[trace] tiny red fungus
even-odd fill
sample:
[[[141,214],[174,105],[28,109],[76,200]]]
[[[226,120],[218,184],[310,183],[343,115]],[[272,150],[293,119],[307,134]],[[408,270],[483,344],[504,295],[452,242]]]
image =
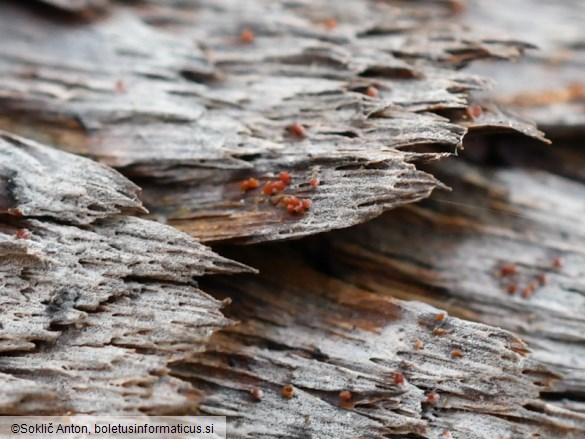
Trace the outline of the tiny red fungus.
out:
[[[327,19],[324,24],[327,29],[331,30],[337,27],[337,22],[335,18],[331,17]]]
[[[30,231],[26,229],[22,228],[17,230],[16,237],[19,239],[28,239],[32,237],[32,235]]]
[[[435,335],[440,336],[446,335],[448,332],[449,331],[440,328],[436,328],[431,332]]]
[[[546,274],[542,273],[540,274],[539,274],[537,278],[540,285],[543,286],[547,284],[547,278]]]
[[[260,184],[258,180],[254,178],[249,178],[241,183],[241,187],[242,191],[246,192],[246,191],[259,187],[259,183]]]
[[[370,86],[366,89],[366,93],[364,93],[370,97],[374,98],[378,96],[378,89],[372,86]]]
[[[428,393],[425,402],[429,404],[437,404],[439,401],[440,397],[438,393],[434,391],[432,391]]]
[[[264,187],[262,192],[266,195],[273,195],[280,192],[285,189],[285,184],[281,181],[278,181],[274,182],[267,182]]]
[[[453,350],[451,353],[452,357],[457,358],[459,358],[463,356],[463,355],[462,351],[458,350]]]
[[[527,298],[529,298],[533,293],[533,289],[531,286],[527,286],[529,287],[524,288],[522,292],[522,297]]]
[[[282,390],[282,395],[285,397],[290,399],[291,398],[294,396],[294,388],[292,385],[288,384],[289,385],[285,385]]]
[[[422,341],[418,340],[416,340],[414,344],[414,348],[417,350],[423,349],[424,345]]]
[[[287,128],[290,133],[296,137],[301,138],[302,138],[306,137],[306,130],[302,124],[298,123],[294,123],[290,125]]]
[[[261,400],[263,396],[263,392],[262,390],[258,388],[255,388],[251,390],[250,393],[253,399],[259,401]]]
[[[511,284],[509,284],[507,288],[508,293],[511,295],[515,294],[517,290],[517,285],[513,283]]]
[[[294,195],[289,197],[284,197],[281,201],[284,205],[288,212],[292,214],[301,214],[311,207],[312,203],[310,199],[300,199]]]
[[[397,372],[394,376],[394,383],[398,385],[400,385],[404,384],[405,380],[405,378],[403,374],[399,372]]]
[[[342,401],[346,402],[350,401],[352,397],[352,393],[350,391],[346,390],[339,393],[339,397]]]
[[[517,269],[516,265],[512,264],[502,264],[500,268],[500,272],[502,276],[509,276],[513,275],[517,273]]]
[[[22,217],[23,215],[22,211],[18,208],[9,208],[7,211],[8,214],[14,216],[18,217]]]
[[[444,313],[440,313],[435,315],[435,319],[439,321],[443,321],[445,319],[446,315]]]
[[[120,93],[124,93],[127,91],[127,87],[124,81],[120,79],[121,80],[117,80],[116,83],[115,87],[117,92]]]
[[[240,37],[240,41],[245,44],[249,44],[253,43],[255,39],[255,35],[253,31],[249,29],[244,29],[241,34]]]
[[[313,188],[317,188],[318,187],[320,183],[319,179],[315,178],[311,178],[310,182],[310,186]]]
[[[477,105],[473,105],[466,108],[465,113],[469,120],[474,120],[479,117],[483,114],[483,110],[481,106]]]
[[[553,261],[552,266],[555,268],[559,268],[563,267],[564,263],[564,260],[560,257],[556,257]]]
[[[291,182],[292,178],[290,174],[286,171],[281,171],[279,175],[279,177],[280,181],[286,185],[289,185]]]

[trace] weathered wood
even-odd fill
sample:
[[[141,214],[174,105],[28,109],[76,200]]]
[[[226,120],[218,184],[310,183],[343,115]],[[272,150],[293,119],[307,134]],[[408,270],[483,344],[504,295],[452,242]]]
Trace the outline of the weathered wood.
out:
[[[195,405],[197,392],[184,382],[167,377],[169,361],[202,349],[212,332],[231,323],[219,312],[223,304],[196,288],[194,278],[205,274],[250,271],[245,265],[222,258],[190,237],[170,227],[121,213],[142,210],[141,202],[136,198],[137,187],[115,171],[84,158],[73,156],[6,133],[0,133],[0,281],[0,379],[0,412],[6,414],[48,412],[126,412],[178,410]]]
[[[288,246],[240,250],[232,252],[260,270],[259,276],[204,280],[205,289],[221,296],[228,293],[235,301],[228,314],[242,323],[214,335],[205,353],[174,365],[172,374],[187,380],[206,392],[199,408],[204,413],[228,416],[230,438],[275,437],[288,438],[373,437],[465,438],[530,437],[538,434],[548,438],[581,437],[585,432],[585,416],[542,402],[538,393],[547,390],[555,377],[532,358],[529,348],[517,337],[503,330],[458,319],[430,306],[415,302],[404,302],[374,294],[316,271],[303,254]],[[432,390],[440,394],[436,405],[425,402]],[[283,394],[283,386],[294,386],[294,396],[288,400]],[[344,402],[340,392],[351,391],[351,398]],[[404,375],[405,384],[396,383],[396,373]],[[255,389],[263,391],[259,401],[250,392]]]
[[[192,276],[251,270],[216,254],[170,227],[130,216],[140,212],[137,187],[106,168],[3,133],[0,154],[0,286],[10,293],[0,296],[0,413],[196,413],[227,414],[234,437],[517,437],[578,438],[585,435],[582,361],[572,355],[581,353],[582,330],[580,209],[572,207],[583,191],[582,185],[559,178],[540,179],[525,171],[494,171],[451,162],[431,169],[458,191],[453,202],[399,210],[369,225],[310,241],[312,245],[221,250],[261,269],[261,275],[201,281],[215,298],[200,291]],[[97,2],[109,12],[93,23],[75,26],[8,4],[0,17],[0,126],[112,165],[143,186],[152,217],[210,241],[260,242],[301,236],[357,224],[396,206],[429,196],[441,183],[422,166],[458,149],[468,131],[517,131],[542,139],[534,126],[484,103],[481,115],[468,111],[472,93],[487,88],[488,80],[455,69],[479,58],[513,59],[530,46],[515,39],[493,38],[452,23],[457,2],[301,1],[296,2],[148,1],[135,3],[46,0],[84,18]],[[289,215],[280,198],[258,195],[263,187],[242,194],[242,180],[276,181],[282,169],[293,178],[285,193],[314,201],[304,215]],[[516,296],[508,296],[509,278],[495,275],[502,263],[512,261],[518,265]],[[545,283],[529,299],[518,296],[533,281]],[[479,202],[493,210],[467,216],[467,205]],[[437,306],[402,302],[382,295],[421,299]],[[229,296],[235,301],[226,318],[219,310]],[[303,124],[304,136],[286,129],[294,122]],[[291,400],[281,394],[284,384],[295,386]],[[550,267],[559,254],[566,258],[564,267]],[[494,326],[464,321],[438,310],[446,308],[454,315]],[[513,330],[525,338],[534,352],[518,337],[495,326]],[[264,392],[257,402],[249,392],[254,388]]]
[[[38,1],[59,9],[65,12],[73,14],[87,19],[94,18],[99,14],[105,12],[109,4],[109,0],[36,0]]]
[[[7,43],[0,48],[0,70],[6,78],[0,86],[0,126],[42,139],[70,151],[89,155],[120,170],[143,186],[145,202],[154,217],[207,241],[234,239],[249,242],[284,239],[350,226],[379,215],[382,211],[427,197],[439,182],[415,168],[417,161],[443,157],[438,151],[456,151],[467,129],[431,112],[466,108],[470,91],[487,87],[485,79],[453,70],[477,58],[516,58],[528,44],[479,36],[443,20],[438,4],[422,2],[412,9],[375,1],[347,1],[341,6],[334,1],[285,3],[268,0],[241,3],[213,1],[196,3],[150,2],[148,7],[125,8],[111,3],[108,18],[87,26],[70,28],[11,6],[0,18],[0,38]],[[291,215],[273,199],[258,195],[262,187],[243,195],[240,182],[255,177],[263,185],[282,170],[290,171],[294,180],[284,193],[308,198],[314,204],[302,215]],[[303,124],[307,136],[290,135],[286,128],[295,123]],[[313,175],[323,183],[317,190],[306,190]],[[507,116],[498,120],[500,127],[515,129]],[[246,28],[252,33],[245,42],[240,35]],[[431,150],[424,155],[415,153],[425,146]]]
[[[585,100],[585,83],[583,79],[583,65],[585,61],[585,30],[583,26],[585,19],[585,4],[579,1],[557,2],[549,2],[536,0],[523,0],[515,3],[513,7],[522,10],[521,14],[509,13],[509,4],[505,2],[493,2],[487,3],[475,0],[468,0],[465,12],[460,15],[461,20],[482,31],[488,29],[509,37],[534,43],[538,50],[529,50],[518,64],[512,66],[505,63],[477,63],[470,70],[494,79],[496,86],[490,93],[492,98],[527,118],[535,121],[547,134],[566,137],[583,134],[585,127],[585,114],[583,107]]]
[[[135,213],[146,212],[138,198],[139,188],[114,170],[77,156],[69,155],[10,134],[0,130],[0,214],[7,214],[16,217],[48,217],[52,219],[76,225],[87,225],[98,219],[110,217],[122,212]]]
[[[328,257],[332,270],[346,281],[385,294],[410,300],[422,300],[436,306],[444,306],[451,314],[510,330],[522,337],[534,351],[534,358],[548,365],[563,376],[545,396],[582,411],[581,399],[585,393],[585,354],[583,339],[585,304],[583,300],[584,281],[581,268],[585,262],[585,238],[582,224],[584,188],[582,184],[544,172],[515,169],[486,169],[459,162],[451,162],[433,169],[444,181],[453,186],[453,192],[412,208],[402,209],[348,233],[334,233],[327,239],[328,245],[321,241],[316,248],[327,248],[321,257]],[[502,270],[502,266],[513,264],[511,269]]]

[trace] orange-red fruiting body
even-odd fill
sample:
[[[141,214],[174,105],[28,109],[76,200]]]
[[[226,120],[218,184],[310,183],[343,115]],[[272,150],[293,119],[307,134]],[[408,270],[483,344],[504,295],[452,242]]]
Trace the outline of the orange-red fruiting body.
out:
[[[319,186],[320,182],[317,178],[312,178],[310,181],[310,186],[313,188],[315,188]]]
[[[500,268],[501,275],[504,276],[510,276],[517,273],[517,269],[516,265],[512,264],[503,264]]]
[[[462,357],[463,354],[462,351],[458,350],[453,350],[451,353],[451,354],[454,358],[458,358]]]
[[[241,34],[240,37],[240,41],[245,44],[249,44],[253,43],[255,39],[255,35],[253,31],[249,29],[244,29]]]
[[[30,231],[26,229],[22,228],[17,230],[16,237],[19,239],[27,239],[31,238],[32,235]]]
[[[481,106],[477,105],[473,105],[475,106],[470,106],[466,108],[465,113],[467,117],[471,120],[474,120],[479,117],[483,114],[483,110]]]
[[[512,295],[517,291],[517,285],[515,284],[510,284],[507,289],[508,293]]]
[[[366,95],[368,95],[370,97],[374,98],[378,96],[378,89],[372,86],[369,86],[366,90]]]
[[[449,332],[448,331],[443,329],[437,328],[432,331],[434,335],[441,336],[445,335]]]
[[[422,341],[418,340],[416,340],[414,344],[414,348],[417,350],[423,349],[424,345]]]
[[[546,285],[547,281],[547,277],[546,274],[542,273],[540,274],[539,274],[537,278],[540,285],[542,286]]]
[[[253,189],[259,187],[259,183],[260,184],[258,180],[254,178],[249,178],[241,183],[241,190],[245,192],[251,189]]]
[[[556,257],[553,261],[552,265],[553,265],[554,268],[561,268],[564,264],[564,260],[560,257]]]
[[[426,398],[425,402],[429,404],[435,404],[439,402],[440,397],[438,393],[434,391],[431,391],[431,392],[427,394],[427,398]]]
[[[326,28],[330,30],[336,28],[337,26],[337,22],[335,18],[331,17],[324,22]]]
[[[294,389],[292,385],[288,384],[289,385],[285,385],[282,390],[282,395],[285,397],[290,399],[291,398],[294,396]]]
[[[124,93],[128,90],[124,81],[120,79],[116,83],[116,91],[119,93]]]
[[[287,210],[290,214],[301,214],[310,208],[312,204],[311,200],[307,199],[300,199],[295,196],[291,196],[289,197],[284,197],[281,201],[284,205]]]
[[[522,297],[527,298],[529,298],[533,293],[533,287],[532,289],[529,285],[528,287],[524,288],[522,292]]]
[[[281,171],[279,175],[280,181],[286,185],[290,184],[292,179],[292,178],[288,172],[286,171]]]
[[[20,209],[16,208],[9,208],[7,211],[9,215],[15,216],[18,217],[22,217],[23,215],[22,211]]]
[[[350,401],[352,397],[352,393],[349,391],[345,390],[345,391],[340,392],[339,396],[342,401],[346,402]]]
[[[262,192],[266,195],[273,195],[280,192],[285,189],[285,184],[281,181],[278,181],[274,182],[267,182],[264,187]]]
[[[262,390],[258,388],[255,388],[250,391],[251,395],[255,400],[259,401],[261,400],[263,396],[263,392]]]
[[[288,126],[288,131],[293,135],[297,137],[302,138],[306,137],[306,130],[302,124],[298,123],[294,123]]]
[[[405,378],[403,374],[399,372],[397,372],[394,377],[394,380],[395,384],[400,385],[404,384],[405,380]]]
[[[443,321],[445,319],[446,315],[444,313],[440,313],[435,315],[435,319],[439,321]]]

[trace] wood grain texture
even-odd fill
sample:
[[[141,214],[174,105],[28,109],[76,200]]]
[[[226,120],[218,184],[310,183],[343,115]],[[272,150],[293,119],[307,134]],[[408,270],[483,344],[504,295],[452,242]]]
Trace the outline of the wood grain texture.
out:
[[[251,271],[245,265],[225,259],[176,229],[122,213],[142,210],[142,206],[136,195],[137,187],[115,171],[84,158],[73,156],[6,133],[0,133],[0,171],[2,210],[0,217],[0,351],[1,390],[0,413],[7,414],[49,412],[128,412],[178,410],[194,404],[197,393],[191,386],[168,376],[168,361],[202,350],[211,333],[231,323],[219,310],[224,305],[197,288],[195,279],[205,274]]]
[[[475,60],[515,60],[531,44],[467,28],[457,1],[211,1],[151,0],[132,2],[45,1],[85,20],[76,22],[8,2],[0,15],[0,126],[59,148],[55,150],[7,133],[0,136],[0,414],[127,413],[228,415],[232,437],[574,438],[585,436],[582,274],[582,188],[579,161],[570,161],[565,177],[523,170],[477,167],[453,158],[468,133],[516,132],[542,140],[544,135],[533,125],[484,99],[490,80],[460,69]],[[226,259],[170,225],[210,242],[251,243],[288,239],[356,225],[391,209],[426,198],[444,183],[453,187],[417,207],[400,208],[368,224],[295,243],[220,248]],[[282,170],[293,179],[282,193],[262,196],[263,184],[277,181]],[[302,215],[287,213],[283,196],[297,196],[313,203]],[[144,213],[136,185],[142,186],[151,221],[133,216]],[[240,183],[252,177],[260,187],[243,193]],[[85,155],[102,164],[66,154],[58,149]],[[503,275],[503,264],[514,264],[514,274]],[[208,274],[250,273],[210,279]],[[481,112],[471,117],[470,105],[480,104]],[[115,167],[133,182],[103,165]],[[106,13],[94,16],[96,4]]]
[[[514,4],[523,14],[510,14],[507,2],[493,2],[486,4],[480,1],[468,0],[466,9],[460,16],[461,21],[468,23],[476,29],[497,31],[503,36],[533,42],[537,50],[529,50],[516,66],[508,66],[503,63],[479,63],[470,68],[474,72],[494,79],[496,86],[489,93],[493,99],[529,119],[534,121],[549,135],[560,137],[569,137],[583,134],[585,126],[585,82],[583,78],[583,65],[585,61],[585,31],[582,24],[585,19],[585,6],[582,2],[574,1],[552,3],[540,0],[523,0]]]
[[[522,337],[533,350],[534,357],[563,376],[546,395],[552,402],[584,411],[580,403],[585,392],[585,368],[582,338],[585,325],[583,293],[583,230],[582,221],[584,188],[581,183],[542,171],[503,168],[490,170],[459,162],[439,167],[433,170],[455,188],[453,192],[415,207],[401,210],[347,233],[336,233],[329,238],[329,245],[319,243],[318,248],[329,248],[320,256],[328,259],[334,272],[346,281],[380,293],[411,300],[422,300],[436,306],[443,305],[454,315],[510,330]]]
[[[35,0],[39,2],[55,8],[64,12],[72,14],[73,16],[85,19],[96,19],[100,14],[105,12],[110,4],[109,0]]]
[[[201,412],[228,416],[230,437],[240,438],[255,437],[310,438],[348,437],[486,438],[515,437],[577,438],[585,432],[585,416],[543,402],[539,393],[548,389],[556,377],[533,358],[528,347],[517,337],[501,329],[458,319],[436,308],[417,302],[404,302],[372,293],[318,271],[306,256],[290,247],[281,246],[239,250],[235,252],[248,263],[261,268],[258,276],[205,280],[205,288],[221,296],[228,293],[235,300],[229,315],[242,323],[214,334],[205,353],[175,364],[172,374],[191,382],[206,393],[200,405]],[[286,384],[294,387],[292,399],[282,395]],[[428,403],[428,395],[434,391],[440,396],[435,404]],[[263,391],[259,401],[250,394],[255,389]],[[405,383],[396,382],[396,373],[404,375]],[[345,390],[351,393],[348,401],[341,394]]]
[[[45,217],[79,226],[89,224],[98,219],[110,217],[123,212],[135,213],[146,212],[138,198],[139,188],[112,169],[73,155],[67,155],[53,149],[41,146],[37,143],[0,131],[0,214],[30,217]]]
[[[431,176],[416,169],[417,162],[441,158],[444,151],[453,152],[461,145],[466,126],[434,113],[467,108],[470,91],[486,88],[488,80],[456,70],[475,59],[508,59],[518,57],[529,44],[479,35],[443,19],[451,12],[436,2],[420,2],[416,8],[374,1],[348,1],[341,6],[334,1],[285,3],[269,0],[249,2],[149,2],[127,7],[112,2],[107,17],[85,26],[70,27],[10,6],[0,19],[0,38],[7,42],[0,50],[0,70],[6,78],[0,85],[0,125],[74,152],[90,156],[120,170],[144,188],[144,201],[154,217],[206,241],[260,242],[292,238],[358,224],[397,206],[425,198],[440,184]],[[310,198],[314,206],[302,215],[289,215],[277,202],[253,193],[242,194],[240,182],[255,177],[263,184],[284,169],[295,175],[294,183],[285,194]],[[520,130],[541,138],[543,134],[507,115],[498,114],[489,125],[477,120],[474,128],[498,126],[507,130]],[[324,183],[315,191],[304,191],[314,174]],[[304,127],[305,136],[291,135],[287,128],[296,122]],[[241,41],[244,30],[251,35],[251,41]]]

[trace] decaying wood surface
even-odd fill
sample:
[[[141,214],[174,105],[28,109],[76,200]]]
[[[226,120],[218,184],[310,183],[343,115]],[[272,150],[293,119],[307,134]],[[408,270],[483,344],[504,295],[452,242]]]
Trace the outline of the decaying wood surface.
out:
[[[517,337],[499,328],[463,321],[420,302],[404,302],[374,294],[315,270],[314,265],[303,261],[307,256],[286,246],[232,252],[260,270],[260,275],[205,282],[205,289],[219,295],[229,294],[234,300],[230,316],[242,323],[213,336],[205,353],[174,365],[173,374],[188,380],[207,393],[199,408],[206,413],[229,416],[230,437],[268,437],[291,438],[361,437],[476,438],[581,437],[585,432],[585,416],[544,402],[538,397],[556,377],[530,356],[528,347]],[[285,385],[293,385],[295,395],[289,399],[282,394]],[[437,392],[440,399],[434,404],[428,402],[428,395]],[[259,402],[250,393],[255,389],[263,390]],[[397,374],[403,374],[404,384],[397,383]],[[343,391],[352,393],[348,401],[344,400]]]
[[[99,14],[105,12],[109,4],[109,0],[36,0],[40,2],[56,8],[60,10],[71,14],[80,18],[85,18],[89,19],[94,18]]]
[[[321,242],[316,248],[328,248],[321,256],[328,259],[333,270],[347,282],[385,294],[410,300],[420,300],[446,308],[451,314],[510,330],[522,337],[534,351],[532,356],[563,376],[545,396],[556,404],[571,407],[585,413],[582,399],[585,394],[585,353],[583,339],[585,323],[584,281],[582,268],[585,263],[585,230],[582,224],[585,190],[582,184],[554,174],[515,168],[490,170],[459,162],[436,167],[433,171],[454,188],[453,192],[412,208],[405,208],[346,233],[334,233],[327,238],[328,246]]]
[[[6,133],[0,133],[0,295],[0,380],[1,394],[0,411],[5,414],[45,412],[164,411],[167,405],[173,408],[192,404],[194,390],[181,381],[168,377],[167,362],[201,349],[212,332],[230,324],[220,311],[222,304],[197,288],[194,279],[205,274],[251,271],[246,266],[221,257],[191,238],[168,226],[127,215],[123,211],[144,210],[137,196],[138,188],[115,171],[84,158],[73,156]]]
[[[490,93],[491,97],[501,104],[534,121],[549,135],[561,137],[582,136],[585,126],[585,81],[583,77],[583,65],[585,61],[585,4],[579,1],[549,2],[542,0],[520,0],[513,5],[523,14],[509,14],[509,3],[500,1],[486,3],[477,0],[469,0],[465,9],[460,16],[461,20],[471,25],[476,29],[498,31],[508,36],[533,43],[539,50],[529,50],[518,64],[512,65],[505,63],[480,63],[473,66],[470,70],[494,79],[496,86]]]
[[[7,2],[0,15],[0,127],[59,149],[55,149],[0,131],[0,414],[127,413],[228,415],[230,437],[580,438],[585,436],[583,302],[583,155],[568,143],[555,151],[546,146],[479,136],[491,132],[517,132],[543,141],[541,132],[509,109],[561,129],[578,126],[569,113],[582,103],[578,85],[567,79],[568,101],[522,101],[519,71],[532,64],[541,74],[557,42],[523,64],[510,65],[506,96],[485,90],[509,68],[482,63],[479,76],[460,69],[474,60],[512,60],[544,39],[537,33],[519,33],[527,20],[507,26],[508,6],[455,1],[196,1],[45,0],[26,4]],[[282,240],[356,225],[397,207],[371,223],[293,243],[217,248],[222,257],[179,230],[205,241],[232,244]],[[278,181],[283,170],[293,179],[281,194],[262,195],[264,183]],[[288,213],[283,195],[312,201],[304,213]],[[565,29],[575,53],[582,30],[573,24]],[[540,0],[522,0],[528,14],[535,14]],[[260,186],[243,193],[241,183],[255,177]],[[578,72],[577,55],[562,65]],[[548,172],[525,170],[527,164],[543,166]],[[560,26],[554,14],[548,15],[548,26]],[[554,7],[558,17],[568,14],[565,6]],[[466,139],[464,157],[453,156]],[[444,184],[454,190],[430,194]],[[423,204],[398,207],[430,196]],[[522,166],[513,168],[489,167],[503,163]],[[88,156],[101,164],[57,150]]]
[[[270,0],[247,2],[211,1],[186,5],[182,2],[155,2],[130,9],[111,3],[108,17],[84,26],[68,26],[11,6],[0,16],[0,38],[6,42],[0,50],[0,71],[6,77],[0,86],[0,125],[116,167],[143,187],[145,203],[154,217],[206,241],[234,239],[251,242],[290,238],[355,225],[394,207],[427,197],[439,182],[414,166],[419,162],[443,157],[440,151],[455,152],[467,130],[458,121],[467,105],[470,91],[485,88],[489,81],[453,69],[477,58],[516,58],[529,44],[480,36],[444,20],[445,11],[431,2],[408,8],[375,1],[281,3]],[[290,214],[279,196],[263,196],[263,186],[282,170],[289,171],[294,180],[281,194],[305,198],[313,203],[303,214]],[[518,129],[540,137],[531,126],[501,114],[489,122],[505,129]],[[249,177],[258,179],[260,186],[243,194],[240,184]],[[454,121],[432,112],[459,110]],[[287,131],[295,122],[303,126],[304,136]],[[320,182],[316,189],[308,185],[313,177]],[[431,152],[416,154],[421,147],[430,147]]]

